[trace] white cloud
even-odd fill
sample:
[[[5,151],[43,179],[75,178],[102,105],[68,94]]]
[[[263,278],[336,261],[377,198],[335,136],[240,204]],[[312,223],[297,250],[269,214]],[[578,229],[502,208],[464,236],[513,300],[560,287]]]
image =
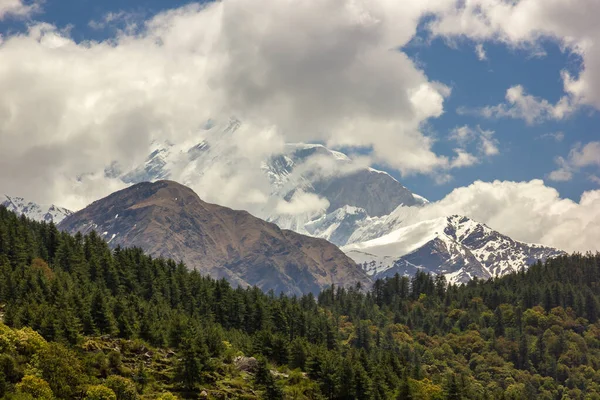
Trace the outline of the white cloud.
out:
[[[306,193],[298,190],[293,196],[290,201],[280,200],[276,206],[275,210],[278,214],[297,215],[309,214],[311,213],[322,212],[329,207],[329,201],[312,193]]]
[[[121,28],[130,33],[134,33],[139,27],[138,22],[141,18],[141,14],[129,13],[122,11],[117,12],[110,12],[106,14],[100,20],[91,20],[88,24],[89,27],[95,30],[99,30],[111,27]]]
[[[0,0],[0,21],[6,18],[10,17],[14,17],[21,18],[28,17],[33,14],[40,10],[40,6],[38,1],[34,2],[30,4],[26,4],[21,0]]]
[[[477,56],[480,61],[486,61],[487,59],[487,55],[484,48],[483,49],[483,44],[480,43],[476,45],[475,50]]]
[[[553,171],[548,175],[548,179],[559,182],[570,181],[573,177],[573,172],[572,168],[568,163],[563,157],[557,157],[555,161],[559,168]]]
[[[453,150],[456,154],[456,157],[453,159],[451,164],[453,168],[459,168],[471,166],[475,164],[479,163],[479,159],[475,156],[467,152],[463,149],[458,148]]]
[[[594,141],[583,145],[580,143],[576,144],[571,150],[566,160],[564,157],[556,157],[556,164],[560,167],[549,174],[549,179],[556,181],[568,181],[572,179],[574,174],[584,168],[591,167],[600,167],[600,142]],[[591,175],[589,180],[596,182],[595,176]]]
[[[554,132],[552,133],[547,133],[543,134],[538,138],[543,139],[551,139],[557,142],[561,142],[563,141],[565,136],[563,132]]]
[[[586,144],[582,146],[581,144],[576,145],[570,152],[569,157],[571,164],[576,167],[600,166],[600,141],[594,141]]]
[[[585,192],[578,203],[561,197],[555,189],[547,186],[540,180],[533,180],[529,182],[515,182],[503,181],[485,182],[477,181],[466,187],[457,188],[442,200],[428,205],[407,220],[406,224],[421,220],[430,219],[455,214],[464,215],[486,224],[492,228],[517,240],[533,243],[538,243],[563,249],[567,251],[600,251],[600,190]]]
[[[528,125],[549,120],[560,120],[568,116],[577,109],[571,97],[565,95],[554,105],[543,99],[527,94],[521,84],[508,89],[505,97],[507,102],[472,110],[459,109],[459,113],[474,113],[479,114],[487,118],[502,118],[506,117],[516,119],[524,119]]]
[[[75,43],[67,32],[47,24],[31,25],[28,33],[7,36],[0,45],[0,167],[0,188],[6,193],[16,193],[43,202],[53,202],[76,208],[98,196],[73,202],[64,188],[98,173],[115,160],[125,169],[142,162],[151,142],[169,140],[176,143],[194,138],[208,118],[223,119],[235,116],[254,129],[247,132],[248,142],[260,139],[261,131],[274,130],[277,141],[320,141],[336,146],[357,146],[372,149],[369,159],[408,174],[421,173],[434,174],[460,164],[432,151],[434,140],[421,130],[423,123],[444,113],[444,99],[451,93],[447,86],[430,80],[405,53],[396,50],[411,40],[421,19],[446,1],[400,3],[387,1],[359,2],[352,0],[328,0],[300,3],[290,0],[268,0],[257,7],[248,0],[226,0],[205,5],[194,4],[155,16],[134,33],[125,29],[106,42]],[[220,180],[232,176],[225,166],[212,174],[218,187]],[[123,18],[117,14],[107,19]],[[233,188],[228,198],[235,198]]]
[[[475,128],[465,125],[466,126],[457,127],[453,129],[449,137],[452,140],[456,141],[463,148],[467,147],[470,143],[476,143],[480,155],[487,156],[493,156],[499,154],[498,141],[494,137],[495,132],[492,130],[488,130],[482,129],[479,125]]]
[[[481,144],[480,146],[482,153],[488,156],[496,155],[500,152],[497,146],[498,142],[493,136],[495,132],[491,130],[484,130],[479,127],[478,128],[480,134],[480,138]]]

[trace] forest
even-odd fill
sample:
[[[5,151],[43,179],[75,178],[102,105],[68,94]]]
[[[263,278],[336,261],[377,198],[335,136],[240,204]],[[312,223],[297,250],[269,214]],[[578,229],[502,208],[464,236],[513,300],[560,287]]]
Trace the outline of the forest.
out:
[[[463,286],[448,285],[444,277],[421,274],[376,281],[371,288],[330,287],[316,296],[291,297],[254,288],[233,288],[228,282],[204,276],[175,261],[149,257],[138,248],[110,248],[98,234],[68,236],[51,223],[35,222],[0,208],[0,399],[85,399],[90,400],[181,399],[600,399],[600,254],[564,256],[536,264],[523,271],[487,281],[474,280]]]

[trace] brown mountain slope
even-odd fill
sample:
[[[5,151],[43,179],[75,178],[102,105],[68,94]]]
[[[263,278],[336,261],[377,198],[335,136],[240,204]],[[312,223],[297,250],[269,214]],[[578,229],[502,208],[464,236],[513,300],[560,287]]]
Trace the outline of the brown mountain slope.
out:
[[[94,230],[100,234],[113,246],[140,247],[150,254],[184,261],[189,268],[193,268],[217,278],[225,277],[234,284],[255,285],[264,290],[272,290],[296,294],[320,291],[323,287],[333,284],[345,286],[368,282],[368,278],[356,264],[334,245],[324,240],[304,236],[291,231],[283,230],[244,211],[238,211],[202,201],[191,189],[172,181],[160,181],[153,183],[141,183],[114,193],[61,221],[59,228],[72,233],[86,233]]]

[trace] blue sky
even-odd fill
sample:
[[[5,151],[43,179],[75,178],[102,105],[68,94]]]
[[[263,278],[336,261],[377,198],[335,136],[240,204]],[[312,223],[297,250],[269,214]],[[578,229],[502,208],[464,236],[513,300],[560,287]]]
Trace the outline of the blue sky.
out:
[[[596,188],[597,184],[591,182],[583,171],[567,182],[554,182],[548,178],[549,173],[556,169],[555,156],[567,156],[572,146],[579,142],[586,143],[599,138],[600,115],[592,109],[581,110],[569,118],[557,121],[547,121],[530,125],[522,120],[503,118],[486,118],[474,115],[461,115],[456,111],[461,107],[476,108],[485,105],[494,105],[503,102],[507,88],[519,84],[524,86],[528,93],[555,103],[564,93],[560,72],[566,68],[579,71],[581,61],[579,57],[568,52],[561,51],[557,43],[548,41],[542,44],[545,55],[533,56],[529,50],[513,49],[501,44],[493,43],[484,44],[487,60],[479,60],[474,49],[474,44],[468,40],[450,44],[441,39],[435,39],[431,44],[407,47],[406,51],[421,64],[429,77],[449,85],[453,90],[445,105],[446,114],[429,122],[440,137],[437,145],[441,152],[450,152],[451,145],[444,138],[446,132],[457,126],[468,125],[477,126],[495,131],[495,136],[499,142],[499,154],[490,158],[478,166],[454,172],[454,180],[439,186],[431,185],[416,177],[404,179],[407,185],[433,199],[444,197],[444,192],[453,187],[467,185],[475,180],[521,180],[544,179],[547,185],[557,188],[563,196],[578,200],[583,191]],[[558,141],[549,135],[560,132],[564,134],[564,140]]]

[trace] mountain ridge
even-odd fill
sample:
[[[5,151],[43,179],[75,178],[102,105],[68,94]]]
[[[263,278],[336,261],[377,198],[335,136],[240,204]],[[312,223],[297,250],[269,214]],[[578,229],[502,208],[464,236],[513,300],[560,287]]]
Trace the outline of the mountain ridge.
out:
[[[57,206],[53,204],[48,205],[38,204],[34,202],[26,200],[23,198],[14,196],[4,195],[0,197],[0,205],[17,214],[26,216],[31,219],[38,221],[51,222],[57,224],[65,218],[73,213],[73,212],[65,208]]]
[[[93,203],[62,221],[58,228],[71,233],[96,231],[107,240],[111,247],[122,246],[140,247],[152,255],[184,261],[188,267],[243,286],[256,285],[262,289],[295,294],[310,292],[317,293],[323,288],[332,284],[344,286],[357,284],[368,284],[369,280],[361,269],[338,248],[324,240],[301,235],[256,218],[246,211],[239,211],[202,201],[192,190],[176,182],[162,180],[154,183],[140,183],[114,193]]]
[[[436,274],[444,274],[451,283],[465,283],[475,277],[485,279],[504,275],[511,272],[516,272],[538,260],[543,260],[565,254],[563,251],[549,247],[517,241],[465,216],[454,215],[420,222],[402,227],[380,237],[367,241],[345,246],[341,249],[363,267],[368,274],[377,278],[389,277],[397,273],[401,275],[413,275],[418,270]]]

